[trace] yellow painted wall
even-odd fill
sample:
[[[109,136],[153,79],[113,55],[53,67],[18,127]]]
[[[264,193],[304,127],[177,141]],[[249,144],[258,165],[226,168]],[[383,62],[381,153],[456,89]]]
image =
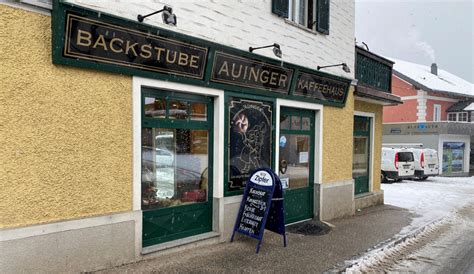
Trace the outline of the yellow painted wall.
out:
[[[356,100],[354,108],[356,112],[357,111],[375,113],[375,125],[374,130],[375,128],[374,137],[374,152],[373,189],[375,191],[379,191],[381,188],[380,182],[381,162],[382,133],[383,106],[381,105],[373,104],[361,101]]]
[[[347,100],[344,108],[331,107],[325,106],[323,116],[323,171],[323,183],[326,183],[352,179],[353,138],[353,124],[354,118],[353,116],[354,106],[353,87],[351,86]]]
[[[51,17],[10,7],[0,4],[0,51],[3,55],[0,59],[0,216],[0,228],[21,226],[131,210],[132,203],[132,81],[130,77],[62,66],[53,65],[51,54]]]

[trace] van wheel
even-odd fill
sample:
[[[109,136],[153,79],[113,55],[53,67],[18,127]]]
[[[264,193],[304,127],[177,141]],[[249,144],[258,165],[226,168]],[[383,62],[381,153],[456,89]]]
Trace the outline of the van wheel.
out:
[[[388,181],[384,172],[381,172],[381,183],[388,183]]]
[[[420,177],[420,180],[423,181],[427,179],[429,177],[425,176],[427,177]]]

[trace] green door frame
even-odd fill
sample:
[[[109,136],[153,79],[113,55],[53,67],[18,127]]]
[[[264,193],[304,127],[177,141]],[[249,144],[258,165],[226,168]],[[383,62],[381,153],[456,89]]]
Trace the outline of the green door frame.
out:
[[[370,156],[372,152],[371,149],[371,142],[372,142],[371,138],[372,118],[370,117],[354,115],[354,126],[356,123],[356,121],[367,122],[368,124],[367,130],[356,130],[355,125],[353,132],[353,138],[358,137],[367,137],[367,176],[362,176],[354,177],[354,194],[357,195],[369,192],[370,190],[369,182],[370,178],[371,171],[371,165]]]
[[[213,193],[213,132],[214,119],[213,98],[202,95],[194,95],[157,89],[153,88],[142,87],[141,106],[141,110],[142,128],[180,128],[202,130],[208,130],[208,186],[207,201],[193,204],[153,209],[143,210],[142,245],[144,247],[162,243],[207,232],[212,231]],[[145,101],[145,97],[184,100],[190,102],[199,102],[207,104],[207,121],[178,120],[174,120],[146,117],[144,111]],[[166,118],[169,113],[168,100],[166,100]]]
[[[306,187],[295,189],[285,189],[285,223],[288,224],[308,219],[312,219],[314,216],[314,175],[315,127],[315,110],[298,109],[296,108],[285,106],[280,106],[280,115],[289,115],[303,117],[310,117],[310,130],[280,129],[280,136],[292,134],[309,136],[310,140],[309,149],[309,175],[308,186]],[[297,209],[302,203],[306,203],[306,211],[296,216],[292,216],[292,212],[294,214],[300,210]],[[279,145],[279,139],[277,141],[275,145]],[[280,123],[280,119],[278,119],[277,123]]]

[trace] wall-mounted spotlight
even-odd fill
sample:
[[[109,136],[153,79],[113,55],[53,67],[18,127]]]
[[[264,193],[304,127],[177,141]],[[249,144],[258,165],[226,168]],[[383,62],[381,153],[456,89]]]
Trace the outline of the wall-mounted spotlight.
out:
[[[275,55],[276,56],[280,58],[282,57],[282,52],[279,44],[275,43],[274,44],[266,46],[258,47],[249,47],[249,52],[253,52],[254,50],[266,48],[273,47],[273,52]]]
[[[144,22],[142,21],[147,17],[154,15],[158,13],[163,12],[162,15],[162,19],[164,24],[176,26],[177,24],[177,18],[175,14],[173,12],[171,7],[165,5],[163,8],[163,9],[157,11],[143,16],[139,14],[136,19],[140,22]]]
[[[346,63],[343,63],[339,64],[332,65],[322,66],[317,66],[317,70],[319,70],[325,68],[338,66],[342,66],[342,68],[346,73],[350,73],[351,71],[349,67],[348,67]]]

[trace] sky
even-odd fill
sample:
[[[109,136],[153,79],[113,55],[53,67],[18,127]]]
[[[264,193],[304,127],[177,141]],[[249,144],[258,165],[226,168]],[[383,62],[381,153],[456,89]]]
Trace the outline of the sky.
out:
[[[474,0],[444,0],[440,1],[426,0],[356,0],[356,40],[359,46],[364,41],[371,51],[382,56],[390,57],[429,66],[435,61],[439,69],[443,69],[474,84]]]

